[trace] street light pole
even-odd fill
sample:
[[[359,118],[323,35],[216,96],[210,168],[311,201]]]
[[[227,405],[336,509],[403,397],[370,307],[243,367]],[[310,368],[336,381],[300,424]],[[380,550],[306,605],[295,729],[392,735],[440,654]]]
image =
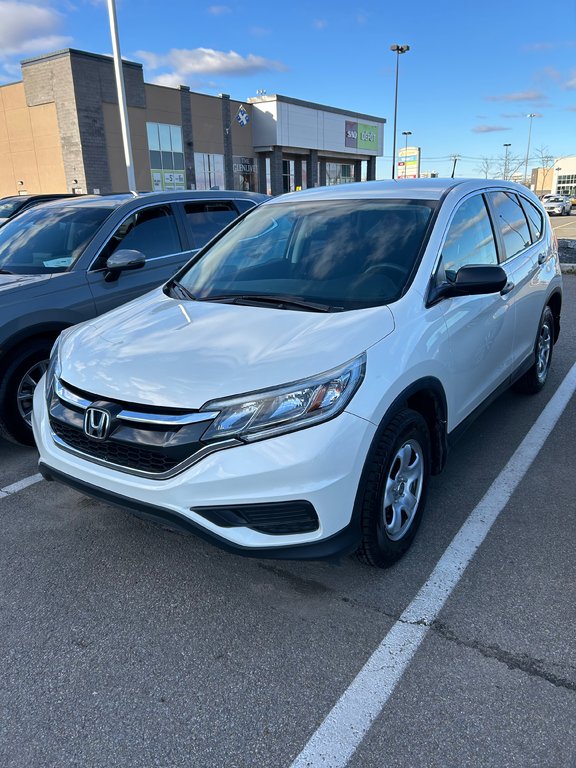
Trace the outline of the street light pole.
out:
[[[116,14],[115,0],[108,0],[108,8],[112,42],[115,72],[120,115],[121,131],[122,135],[129,191],[136,192],[136,185],[132,150],[129,125],[127,105],[124,84],[122,64]]]
[[[509,148],[511,145],[511,143],[506,143],[503,145],[505,148],[505,152],[504,173],[504,180],[508,180],[508,152]]]
[[[524,178],[526,184],[528,181],[527,176],[527,172],[529,157],[531,135],[532,119],[537,116],[536,113],[531,113],[526,116],[530,119],[529,126],[528,140],[527,149],[525,163],[525,171]]]
[[[404,177],[406,180],[406,166],[407,148],[408,136],[413,134],[412,133],[411,131],[403,131],[402,133],[405,137],[405,146],[404,167]]]
[[[397,54],[396,65],[395,94],[394,119],[393,126],[393,142],[392,165],[392,179],[395,179],[396,149],[396,133],[397,111],[398,89],[399,58],[400,55],[410,50],[410,45],[404,45],[392,44],[389,49]]]

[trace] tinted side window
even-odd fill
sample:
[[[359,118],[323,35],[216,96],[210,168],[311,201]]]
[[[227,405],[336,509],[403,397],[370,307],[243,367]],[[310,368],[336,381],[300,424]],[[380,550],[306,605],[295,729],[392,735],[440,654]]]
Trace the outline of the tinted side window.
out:
[[[238,216],[238,211],[231,202],[210,202],[187,202],[184,207],[188,224],[195,248],[200,248]]]
[[[255,207],[255,202],[247,199],[235,199],[235,204],[239,211],[242,213]]]
[[[531,226],[534,242],[540,238],[543,230],[543,219],[540,211],[529,201],[522,197],[519,197],[524,210],[529,220]]]
[[[106,260],[118,249],[131,249],[140,251],[148,259],[180,252],[182,248],[173,212],[169,206],[147,208],[137,212],[128,217],[118,228],[104,247],[94,268],[101,268],[105,266]]]
[[[496,216],[496,225],[501,231],[505,249],[505,258],[509,259],[523,250],[531,244],[531,238],[526,217],[515,194],[508,192],[493,192],[489,194]]]
[[[443,265],[445,274],[448,279],[454,279],[457,272],[462,266],[486,264],[498,264],[495,240],[483,197],[476,195],[464,201],[456,212],[450,225],[442,251]]]

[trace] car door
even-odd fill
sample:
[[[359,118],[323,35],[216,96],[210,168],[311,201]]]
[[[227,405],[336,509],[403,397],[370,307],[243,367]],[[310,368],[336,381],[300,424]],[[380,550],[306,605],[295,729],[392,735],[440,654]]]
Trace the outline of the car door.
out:
[[[173,207],[167,204],[145,206],[129,213],[100,250],[88,273],[88,280],[99,315],[142,294],[163,283],[173,275],[189,256],[181,240]],[[112,254],[121,249],[139,250],[145,257],[146,261],[144,266],[138,269],[125,271],[117,275],[111,280],[107,278],[106,261]]]
[[[509,286],[508,300],[514,307],[514,315],[515,321],[512,366],[512,373],[533,351],[538,327],[545,300],[547,284],[542,273],[542,267],[548,259],[546,244],[542,238],[544,224],[538,210],[530,211],[533,222],[531,231],[526,213],[520,202],[519,196],[509,190],[495,190],[487,193],[487,198],[493,217],[497,236],[500,241],[501,266],[507,271]],[[532,205],[526,201],[526,206]]]
[[[486,399],[510,374],[514,329],[514,308],[505,290],[503,293],[451,297],[443,300],[441,305],[448,333],[441,353],[449,368],[451,385],[448,397],[452,425],[458,424]],[[454,212],[444,239],[439,262],[434,279],[437,284],[453,279],[460,267],[474,265],[499,265],[496,239],[483,195],[475,193],[462,201]]]

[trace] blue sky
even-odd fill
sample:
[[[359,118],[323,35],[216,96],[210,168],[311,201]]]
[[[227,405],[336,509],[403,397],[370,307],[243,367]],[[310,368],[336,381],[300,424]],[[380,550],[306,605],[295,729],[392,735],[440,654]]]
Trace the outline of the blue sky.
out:
[[[481,3],[413,0],[409,5],[376,0],[328,0],[279,2],[255,0],[205,2],[198,0],[116,0],[123,57],[143,62],[146,81],[171,85],[186,84],[196,91],[213,94],[224,92],[241,101],[256,94],[259,89],[387,118],[384,159],[378,161],[377,176],[390,178],[396,55],[389,50],[391,43],[410,44],[411,50],[399,59],[398,148],[404,146],[403,130],[413,131],[409,143],[422,148],[422,169],[450,175],[453,155],[459,154],[455,175],[481,176],[485,165],[494,174],[504,155],[504,143],[511,143],[510,154],[523,167],[531,122],[531,165],[538,165],[537,150],[543,148],[556,157],[576,154],[576,0],[566,0],[555,8],[536,0],[485,0]],[[20,79],[19,60],[68,46],[108,54],[111,50],[106,0],[0,0],[0,83]]]

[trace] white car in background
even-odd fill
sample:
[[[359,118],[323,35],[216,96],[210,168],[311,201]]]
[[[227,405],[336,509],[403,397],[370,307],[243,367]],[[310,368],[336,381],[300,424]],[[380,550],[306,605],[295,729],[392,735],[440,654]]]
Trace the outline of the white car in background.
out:
[[[569,197],[558,195],[550,195],[543,201],[544,207],[547,213],[551,215],[570,215],[572,207],[572,203]]]
[[[288,194],[262,204],[208,246],[166,285],[104,316],[64,332],[54,348],[44,384],[36,389],[32,421],[43,475],[141,515],[197,533],[234,552],[260,557],[316,558],[356,551],[364,563],[390,566],[409,548],[424,511],[429,476],[440,472],[457,434],[499,393],[512,384],[529,393],[539,392],[546,382],[560,325],[562,282],[556,242],[540,201],[529,190],[509,182],[436,179],[352,184]]]

